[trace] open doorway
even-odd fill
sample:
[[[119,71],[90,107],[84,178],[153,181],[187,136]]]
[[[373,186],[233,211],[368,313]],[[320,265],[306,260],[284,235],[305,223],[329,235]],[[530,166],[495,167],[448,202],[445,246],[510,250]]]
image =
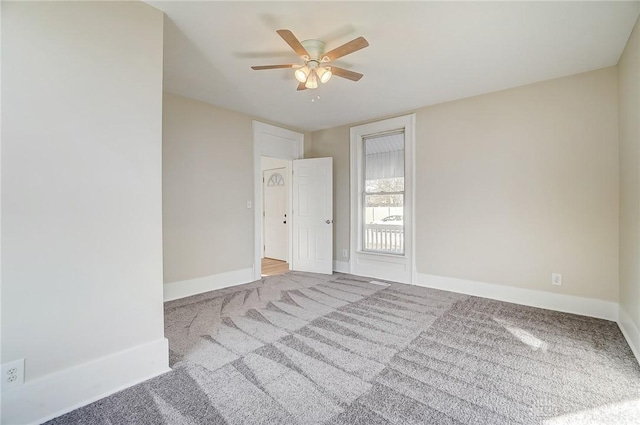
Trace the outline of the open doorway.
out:
[[[291,184],[290,180],[291,172],[291,161],[282,159],[262,156],[261,161],[262,183],[262,228],[261,261],[261,277],[286,273],[290,268],[290,248],[291,216],[290,212]]]
[[[255,243],[253,268],[255,280],[261,280],[262,262],[264,249],[263,236],[263,192],[263,180],[262,157],[275,158],[287,161],[290,170],[286,176],[290,177],[288,190],[289,210],[292,215],[287,214],[288,269],[307,272],[331,274],[333,270],[333,183],[332,158],[321,158],[303,159],[304,134],[256,121],[253,122],[254,138],[253,162],[254,166],[254,239]]]
[[[284,160],[292,170],[292,161],[303,157],[304,134],[257,121],[253,121],[254,141],[253,157],[254,169],[254,239],[255,243],[254,254],[254,279],[259,280],[262,276],[262,261],[264,257],[263,228],[263,180],[262,157]],[[287,238],[289,249],[288,268],[293,269],[295,265],[292,256],[292,241],[293,227],[290,220],[287,220],[289,234]],[[288,195],[289,205],[293,205],[291,195]],[[289,171],[286,176],[292,176]],[[290,188],[294,186],[290,183]],[[291,189],[287,192],[291,193]]]

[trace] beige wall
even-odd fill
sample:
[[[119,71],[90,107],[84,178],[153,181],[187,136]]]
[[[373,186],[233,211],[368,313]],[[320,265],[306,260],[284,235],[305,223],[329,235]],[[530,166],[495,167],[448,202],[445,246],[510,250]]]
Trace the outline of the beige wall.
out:
[[[26,382],[150,342],[163,341],[161,166],[163,13],[141,2],[2,2],[2,363],[24,358]],[[56,397],[37,403],[38,409],[53,405],[75,389],[56,388]],[[100,393],[111,390],[96,380],[91,387]]]
[[[253,173],[253,119],[285,128],[281,125],[169,93],[165,93],[163,115],[163,208],[164,282],[169,283],[205,277],[253,267],[254,244],[254,210],[246,208],[247,201],[254,202]],[[306,145],[310,141],[311,133],[304,133]]]
[[[636,328],[640,328],[640,117],[640,23],[636,23],[635,27],[621,58],[618,65],[618,78],[620,141],[620,294],[620,303],[622,307],[635,323]],[[635,337],[640,341],[640,336]]]
[[[614,301],[618,301],[618,209],[617,82],[616,67],[591,72],[420,109],[416,111],[416,264],[418,273],[438,275]],[[313,132],[309,156],[333,156],[335,160],[336,259],[341,261],[341,250],[349,245],[349,126]],[[550,284],[552,272],[563,273],[563,286],[557,287]]]
[[[252,118],[246,115],[219,108],[203,102],[165,93],[163,115],[163,213],[164,269],[165,283],[191,279],[252,267],[253,263],[253,209],[246,209],[246,201],[253,201],[253,141]]]

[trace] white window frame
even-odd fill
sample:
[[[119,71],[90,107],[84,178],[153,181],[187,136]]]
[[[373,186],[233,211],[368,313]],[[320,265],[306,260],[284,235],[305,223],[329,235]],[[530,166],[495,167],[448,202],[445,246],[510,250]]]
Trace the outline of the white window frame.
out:
[[[351,183],[351,229],[349,270],[351,274],[412,284],[414,280],[415,224],[415,217],[414,213],[415,197],[414,185],[415,179],[415,114],[407,115],[352,127],[350,131]],[[403,129],[405,137],[405,182],[404,229],[404,255],[393,253],[381,253],[361,250],[363,243],[364,215],[363,210],[364,174],[363,170],[364,162],[364,137]]]

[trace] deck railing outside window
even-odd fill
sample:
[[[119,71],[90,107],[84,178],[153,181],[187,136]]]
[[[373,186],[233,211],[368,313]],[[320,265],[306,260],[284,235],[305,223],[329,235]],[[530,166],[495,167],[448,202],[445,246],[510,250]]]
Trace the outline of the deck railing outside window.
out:
[[[404,226],[400,225],[372,224],[366,224],[365,226],[364,249],[368,251],[374,251],[397,254],[402,254],[404,245]]]

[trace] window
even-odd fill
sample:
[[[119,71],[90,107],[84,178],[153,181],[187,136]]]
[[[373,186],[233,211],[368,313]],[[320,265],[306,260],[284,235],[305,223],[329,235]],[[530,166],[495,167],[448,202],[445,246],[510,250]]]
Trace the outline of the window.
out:
[[[278,173],[273,173],[270,177],[267,183],[267,186],[283,186],[285,185],[284,180],[284,178]]]
[[[364,226],[361,250],[368,251],[395,254],[404,254],[404,213],[405,187],[404,183],[405,167],[404,130],[367,136],[362,138],[364,158],[363,157],[364,187],[361,210],[363,213],[362,222]]]
[[[351,207],[350,211],[351,227],[349,259],[348,267],[351,274],[406,283],[413,282],[413,252],[414,194],[413,187],[415,132],[415,115],[412,114],[351,127],[350,132],[350,157]]]

